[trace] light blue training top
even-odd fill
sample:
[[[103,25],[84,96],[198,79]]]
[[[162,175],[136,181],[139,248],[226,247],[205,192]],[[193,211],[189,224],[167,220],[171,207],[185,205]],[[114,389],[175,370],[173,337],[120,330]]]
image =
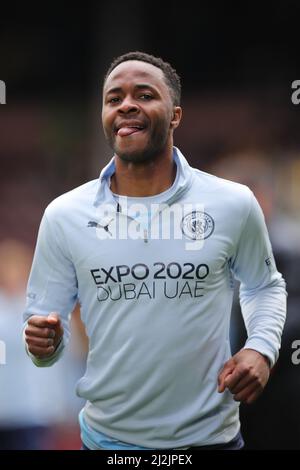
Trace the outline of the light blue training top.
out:
[[[229,331],[233,292],[233,276],[240,282],[240,302],[248,337],[244,346],[264,354],[273,366],[278,357],[286,310],[285,282],[276,267],[262,211],[252,192],[246,186],[219,178],[190,167],[181,152],[174,147],[174,159],[177,168],[176,179],[171,187],[163,194],[159,205],[152,210],[149,227],[123,198],[118,201],[110,189],[110,179],[115,170],[114,158],[101,172],[100,179],[89,182],[57,198],[48,206],[42,219],[28,287],[25,321],[33,314],[48,315],[52,310],[60,313],[65,330],[64,340],[51,358],[42,360],[31,356],[37,366],[49,366],[59,359],[69,338],[69,316],[78,300],[81,305],[81,314],[89,339],[89,349],[86,371],[77,386],[77,394],[85,399],[84,420],[89,428],[119,441],[139,447],[166,449],[231,442],[240,429],[238,405],[228,389],[218,394],[217,377],[225,362],[231,357]]]

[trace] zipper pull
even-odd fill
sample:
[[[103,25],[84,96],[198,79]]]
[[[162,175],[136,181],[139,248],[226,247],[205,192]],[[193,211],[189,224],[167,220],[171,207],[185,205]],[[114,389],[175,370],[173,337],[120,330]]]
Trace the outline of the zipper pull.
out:
[[[148,234],[146,229],[144,229],[144,242],[147,243],[148,243]]]

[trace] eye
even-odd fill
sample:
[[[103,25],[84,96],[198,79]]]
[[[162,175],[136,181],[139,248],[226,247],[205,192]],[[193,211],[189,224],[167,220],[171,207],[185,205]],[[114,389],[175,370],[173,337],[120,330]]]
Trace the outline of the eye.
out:
[[[142,93],[144,94],[140,95],[140,99],[141,97],[142,99],[147,101],[153,99],[153,96],[152,95],[147,93]]]
[[[108,99],[108,103],[114,104],[119,102],[120,98],[118,97],[113,97]]]

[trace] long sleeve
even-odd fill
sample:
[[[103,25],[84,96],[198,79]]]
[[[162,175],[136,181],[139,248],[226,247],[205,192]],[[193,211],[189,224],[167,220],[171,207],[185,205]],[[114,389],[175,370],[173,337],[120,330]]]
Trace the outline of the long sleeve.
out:
[[[77,280],[75,271],[67,245],[64,236],[58,224],[55,212],[49,206],[46,210],[41,222],[32,266],[27,289],[27,299],[26,308],[23,316],[25,324],[30,316],[35,315],[43,315],[47,316],[50,312],[54,311],[60,314],[64,329],[64,336],[62,341],[52,356],[45,359],[39,359],[35,357],[27,351],[34,363],[38,366],[50,366],[59,359],[68,340],[70,335],[69,322],[69,317],[75,305],[77,298]]]
[[[251,192],[250,208],[234,256],[231,260],[231,268],[235,276],[240,282],[240,303],[248,337],[245,347],[256,350],[268,357],[272,367],[278,358],[281,341],[281,337],[286,317],[286,286],[281,274],[277,270],[267,229],[262,211],[253,194]]]

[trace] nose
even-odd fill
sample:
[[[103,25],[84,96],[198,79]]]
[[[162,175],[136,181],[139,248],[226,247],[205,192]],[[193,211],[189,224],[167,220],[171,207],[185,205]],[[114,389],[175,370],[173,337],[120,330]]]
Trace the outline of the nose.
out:
[[[124,98],[119,107],[118,111],[123,114],[134,113],[138,112],[138,107],[130,97],[125,97],[127,98]]]

